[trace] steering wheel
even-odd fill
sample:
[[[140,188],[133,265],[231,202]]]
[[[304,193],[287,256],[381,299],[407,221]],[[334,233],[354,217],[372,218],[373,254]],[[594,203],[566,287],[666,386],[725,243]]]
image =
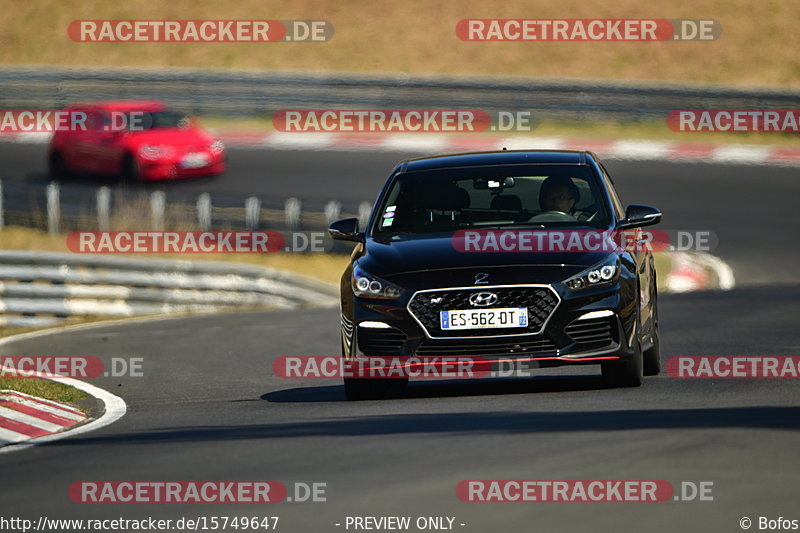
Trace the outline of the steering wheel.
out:
[[[578,220],[575,217],[561,211],[552,210],[548,211],[544,211],[530,218],[528,222],[566,222],[568,221],[573,222]]]

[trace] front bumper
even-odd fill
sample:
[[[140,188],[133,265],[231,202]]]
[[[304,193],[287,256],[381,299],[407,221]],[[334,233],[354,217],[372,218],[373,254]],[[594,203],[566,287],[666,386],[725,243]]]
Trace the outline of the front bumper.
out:
[[[140,160],[140,167],[141,179],[149,181],[177,179],[184,179],[196,177],[211,176],[220,174],[224,172],[226,168],[226,162],[224,154],[216,156],[212,156],[208,164],[200,167],[190,168],[183,168],[179,159],[171,160]]]
[[[542,328],[533,328],[534,334],[496,334],[489,329],[483,333],[442,338],[441,332],[431,331],[408,306],[418,292],[403,300],[393,301],[353,298],[351,306],[343,306],[341,335],[345,357],[471,357],[498,363],[516,363],[529,362],[541,367],[575,364],[594,364],[626,358],[634,354],[632,347],[635,332],[636,302],[633,291],[627,290],[624,283],[617,282],[608,286],[573,292],[560,284],[540,285],[558,296],[558,303],[542,321]],[[492,290],[498,286],[482,286],[473,290]],[[531,302],[527,306],[534,309],[536,302]]]

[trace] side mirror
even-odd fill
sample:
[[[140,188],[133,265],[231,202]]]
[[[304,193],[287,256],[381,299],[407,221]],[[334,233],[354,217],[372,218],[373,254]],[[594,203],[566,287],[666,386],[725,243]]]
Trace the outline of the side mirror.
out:
[[[629,205],[626,210],[626,218],[619,223],[619,228],[622,229],[647,226],[656,224],[660,222],[662,214],[659,210],[651,206],[639,205]]]
[[[357,242],[363,242],[365,234],[363,232],[359,232],[359,218],[346,218],[332,223],[329,227],[329,233],[334,240],[352,241]]]

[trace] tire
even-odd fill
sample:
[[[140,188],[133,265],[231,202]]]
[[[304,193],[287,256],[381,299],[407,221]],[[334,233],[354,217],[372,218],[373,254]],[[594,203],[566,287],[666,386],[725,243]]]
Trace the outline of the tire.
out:
[[[404,391],[408,382],[408,378],[385,379],[344,378],[344,388],[347,399],[353,401],[382,399],[400,396]]]
[[[122,178],[124,182],[129,183],[137,182],[141,180],[141,176],[139,166],[134,156],[129,154],[123,158],[122,165]]]
[[[408,378],[386,379],[378,379],[350,378],[343,378],[346,399],[353,401],[381,399],[402,395],[408,383]],[[345,357],[345,348],[343,343],[341,349],[342,357]]]
[[[58,152],[54,152],[49,156],[48,164],[50,176],[57,179],[64,179],[70,177],[71,173],[67,167],[62,155]]]
[[[658,314],[658,307],[656,302],[654,311],[653,336],[653,346],[643,352],[643,374],[646,376],[658,375],[661,370],[660,343],[659,337]]]
[[[641,348],[641,343],[639,336],[641,328],[637,302],[637,314],[635,326],[636,330],[634,336],[634,352],[632,356],[621,362],[611,362],[601,364],[602,374],[607,386],[612,388],[623,387],[638,387],[642,385],[643,381],[643,354]]]

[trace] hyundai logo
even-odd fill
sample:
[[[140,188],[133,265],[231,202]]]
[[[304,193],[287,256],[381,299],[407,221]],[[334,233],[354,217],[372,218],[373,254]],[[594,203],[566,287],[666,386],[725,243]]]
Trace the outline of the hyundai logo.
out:
[[[498,298],[496,294],[489,292],[482,292],[473,294],[469,297],[469,301],[471,305],[484,307],[489,306],[497,302]]]

